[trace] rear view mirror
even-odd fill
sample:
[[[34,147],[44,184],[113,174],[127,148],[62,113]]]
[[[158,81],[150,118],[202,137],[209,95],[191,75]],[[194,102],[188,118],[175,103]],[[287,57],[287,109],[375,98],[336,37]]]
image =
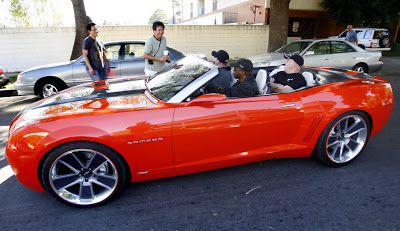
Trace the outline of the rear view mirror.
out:
[[[196,104],[209,103],[218,101],[222,101],[227,99],[226,95],[214,93],[210,94],[208,94],[202,95],[192,100],[189,104],[191,105]]]

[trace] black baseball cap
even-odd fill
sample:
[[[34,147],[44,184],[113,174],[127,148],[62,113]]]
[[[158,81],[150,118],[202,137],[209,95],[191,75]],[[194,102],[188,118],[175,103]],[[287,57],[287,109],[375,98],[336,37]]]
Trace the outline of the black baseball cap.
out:
[[[238,59],[237,62],[231,63],[230,66],[233,67],[238,67],[242,69],[247,72],[252,72],[253,68],[253,63],[248,59],[240,58],[242,59]]]
[[[220,62],[225,63],[227,63],[229,61],[229,57],[228,53],[224,50],[219,50],[218,52],[214,51],[211,52],[213,53],[211,53],[213,57],[217,58]]]
[[[303,60],[302,56],[299,55],[295,53],[293,54],[289,54],[291,55],[286,54],[284,55],[285,59],[291,59],[297,63],[300,67],[302,67],[304,63],[304,58]]]

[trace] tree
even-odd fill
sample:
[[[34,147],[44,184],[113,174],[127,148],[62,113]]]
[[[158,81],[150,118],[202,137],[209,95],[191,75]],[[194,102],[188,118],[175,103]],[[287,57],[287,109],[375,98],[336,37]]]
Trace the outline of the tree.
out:
[[[148,21],[149,24],[153,24],[154,22],[159,21],[165,23],[167,22],[167,16],[163,9],[157,8],[159,9],[156,9],[150,17]]]
[[[9,11],[12,17],[12,20],[14,24],[18,27],[27,27],[31,26],[30,20],[29,19],[28,6],[24,0],[12,0],[11,3]]]
[[[289,16],[289,6],[290,0],[271,0],[270,5],[270,10],[269,31],[268,52],[272,52],[281,47],[287,43],[288,30]]]
[[[383,27],[388,28],[395,25],[397,23],[398,15],[400,12],[400,4],[399,0],[371,0],[367,1],[361,0],[354,0],[350,1],[346,0],[324,0],[319,4],[327,11],[327,15],[332,17],[336,23],[351,24],[360,25],[364,27]]]
[[[86,25],[92,20],[86,14],[84,2],[83,0],[71,0],[73,5],[75,21],[75,39],[72,52],[71,55],[70,60],[76,59],[82,55],[82,47],[84,38],[88,36],[88,33],[86,29]]]

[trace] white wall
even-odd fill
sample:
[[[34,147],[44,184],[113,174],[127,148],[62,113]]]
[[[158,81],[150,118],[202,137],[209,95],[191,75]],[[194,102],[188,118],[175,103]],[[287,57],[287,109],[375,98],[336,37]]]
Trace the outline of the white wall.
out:
[[[269,27],[264,25],[214,25],[210,26],[206,25],[201,26],[195,25],[166,25],[165,34],[169,45],[177,49],[187,53],[197,53],[204,54],[211,59],[211,51],[223,49],[230,53],[231,59],[235,59],[265,53],[267,52]],[[75,28],[71,27],[61,27],[56,28],[0,28],[0,64],[5,72],[19,72],[35,66],[52,63],[68,61],[70,57],[75,36]],[[99,26],[99,36],[104,42],[122,40],[145,40],[152,35],[152,30],[150,25],[144,26]]]

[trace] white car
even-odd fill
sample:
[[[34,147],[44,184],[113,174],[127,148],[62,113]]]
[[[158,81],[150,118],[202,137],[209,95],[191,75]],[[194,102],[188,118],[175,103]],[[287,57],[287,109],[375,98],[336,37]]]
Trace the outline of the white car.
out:
[[[359,46],[368,50],[373,50],[388,51],[391,49],[390,45],[390,41],[389,32],[387,29],[371,28],[353,28],[353,29],[357,34],[358,44]],[[345,39],[347,33],[347,29],[337,36],[329,37],[332,38],[336,38]]]
[[[288,44],[280,48],[274,52],[256,56],[248,57],[253,63],[254,67],[259,68],[271,66],[276,66],[283,65],[286,61],[284,54],[296,53],[300,55],[304,58],[304,66],[319,67],[331,67],[345,69],[350,69],[366,73],[379,71],[383,67],[382,54],[380,51],[367,51],[355,45],[340,39],[319,39],[317,40],[299,40]]]

